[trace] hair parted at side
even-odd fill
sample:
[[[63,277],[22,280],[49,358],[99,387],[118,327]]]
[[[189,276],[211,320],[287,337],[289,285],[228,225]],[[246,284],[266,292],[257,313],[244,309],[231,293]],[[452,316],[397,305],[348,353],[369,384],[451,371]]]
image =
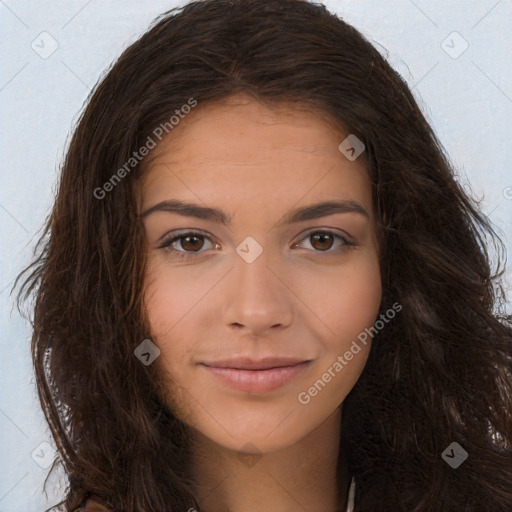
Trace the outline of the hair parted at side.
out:
[[[348,452],[349,470],[356,480],[355,512],[407,511],[496,512],[512,510],[512,318],[504,314],[501,257],[493,270],[487,248],[489,243],[504,248],[490,221],[456,181],[454,170],[406,84],[379,53],[358,31],[320,5],[298,0],[205,0],[172,10],[158,18],[146,34],[128,48],[95,87],[74,131],[62,168],[57,194],[32,264],[20,274],[19,303],[34,296],[32,354],[39,398],[70,483],[63,504],[67,511],[77,508],[86,491],[106,498],[119,511],[185,511],[193,507],[200,511],[187,476],[188,430],[160,402],[155,391],[152,366],[144,366],[132,353],[149,332],[143,301],[145,237],[137,209],[139,181],[147,162],[142,160],[100,200],[95,193],[143,145],[152,132],[193,96],[199,108],[238,92],[247,93],[270,107],[286,102],[306,107],[333,120],[363,143],[382,240],[381,271],[383,288],[382,313],[397,301],[404,308],[391,323],[375,335],[367,365],[343,406],[341,442]],[[458,442],[469,454],[467,461],[454,471],[440,456],[451,442]]]

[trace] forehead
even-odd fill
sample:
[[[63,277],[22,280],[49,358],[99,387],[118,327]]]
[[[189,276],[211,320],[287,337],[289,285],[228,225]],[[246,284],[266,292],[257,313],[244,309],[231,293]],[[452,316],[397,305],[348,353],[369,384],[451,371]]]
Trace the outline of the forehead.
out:
[[[312,200],[332,197],[359,200],[371,212],[371,197],[370,182],[363,157],[350,162],[337,148],[348,134],[343,132],[327,117],[298,105],[283,104],[270,108],[249,97],[237,95],[200,108],[184,117],[158,146],[142,182],[143,202],[145,206],[167,199],[171,190],[174,196],[223,204],[241,198],[280,203],[286,198],[293,202],[299,201],[301,197]]]

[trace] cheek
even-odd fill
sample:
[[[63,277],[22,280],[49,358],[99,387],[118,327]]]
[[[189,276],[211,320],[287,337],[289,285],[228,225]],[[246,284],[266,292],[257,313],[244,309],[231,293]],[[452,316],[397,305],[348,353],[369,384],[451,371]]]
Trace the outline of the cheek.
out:
[[[378,314],[382,296],[382,291],[379,268],[378,265],[368,265],[363,268],[361,272],[356,272],[345,276],[344,286],[339,291],[338,315],[333,314],[334,331],[341,334],[343,339],[354,339],[367,328],[373,325]]]
[[[373,326],[377,318],[381,300],[382,292],[378,262],[370,259],[356,271],[353,267],[345,272],[340,273],[338,282],[326,282],[324,289],[328,290],[329,300],[322,300],[321,318],[324,324],[329,330],[329,334],[323,337],[323,346],[324,352],[315,375],[302,390],[298,400],[302,404],[306,404],[319,414],[324,410],[334,410],[346,397],[358,380],[365,366],[371,347],[372,336],[368,334],[367,329]]]
[[[211,319],[208,307],[210,295],[225,274],[225,269],[198,265],[193,267],[184,266],[178,269],[167,261],[164,255],[157,254],[149,256],[147,264],[147,275],[145,283],[144,304],[150,328],[150,337],[161,351],[157,364],[160,368],[161,376],[165,374],[168,380],[165,394],[169,397],[175,395],[176,400],[184,392],[181,387],[190,385],[189,364],[193,357],[197,339],[201,340],[211,327]]]
[[[203,269],[199,266],[193,267],[184,267],[180,271],[173,267],[162,257],[156,256],[148,260],[144,303],[152,333],[162,343],[172,335],[175,329],[179,330],[181,324],[188,321],[192,315],[197,317],[197,310],[201,308],[205,298],[223,275],[216,269]]]
[[[302,291],[300,296],[305,298],[305,304],[317,319],[316,324],[320,326],[318,336],[324,340],[325,348],[328,352],[344,350],[363,331],[374,324],[379,311],[382,295],[382,290],[379,261],[377,255],[372,251],[368,251],[359,255],[349,264],[339,267],[332,272],[318,273],[312,276],[305,272],[297,286]]]
[[[176,293],[176,278],[170,281],[163,272],[156,280],[147,284],[146,291],[145,307],[151,331],[150,338],[160,349],[160,355],[155,362],[154,386],[162,402],[182,420],[190,424],[194,418],[194,413],[190,406],[190,397],[186,392],[184,384],[190,380],[185,373],[186,366],[183,362],[187,360],[189,349],[187,343],[182,343],[179,337],[181,322],[186,316],[186,310],[184,304],[188,303],[188,295]]]
[[[185,286],[176,273],[171,274],[165,265],[155,262],[148,262],[148,272],[145,286],[144,305],[151,330],[150,335],[153,342],[157,344],[161,351],[160,364],[164,364],[167,369],[175,376],[175,370],[172,366],[174,362],[183,357],[186,347],[179,343],[170,343],[179,328],[180,323],[192,306],[198,293],[194,288],[194,283],[187,283],[191,286]]]

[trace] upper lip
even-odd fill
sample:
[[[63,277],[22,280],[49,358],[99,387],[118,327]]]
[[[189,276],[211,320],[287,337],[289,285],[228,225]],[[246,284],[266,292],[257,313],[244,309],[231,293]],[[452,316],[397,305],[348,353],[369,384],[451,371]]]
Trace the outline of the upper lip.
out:
[[[201,364],[211,367],[222,368],[227,368],[245,370],[265,370],[273,368],[294,366],[303,363],[308,362],[311,360],[285,357],[271,357],[258,360],[247,358],[238,358],[228,359],[211,362],[202,362]]]

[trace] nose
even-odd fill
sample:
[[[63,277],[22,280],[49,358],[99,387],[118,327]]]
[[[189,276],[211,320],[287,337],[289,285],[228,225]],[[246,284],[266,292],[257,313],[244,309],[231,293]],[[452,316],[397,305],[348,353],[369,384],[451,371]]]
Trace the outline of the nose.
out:
[[[234,268],[229,272],[227,282],[225,283],[223,312],[225,323],[231,329],[245,329],[248,333],[257,336],[263,335],[270,329],[286,328],[292,324],[294,315],[294,296],[285,277],[270,261],[264,249],[262,254],[250,264],[236,254]]]

